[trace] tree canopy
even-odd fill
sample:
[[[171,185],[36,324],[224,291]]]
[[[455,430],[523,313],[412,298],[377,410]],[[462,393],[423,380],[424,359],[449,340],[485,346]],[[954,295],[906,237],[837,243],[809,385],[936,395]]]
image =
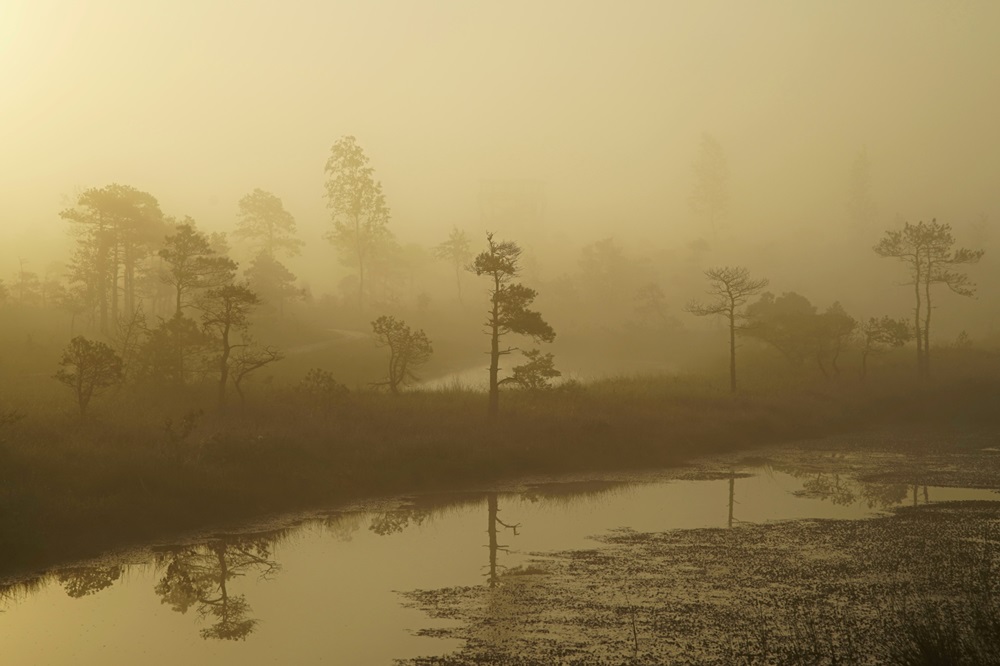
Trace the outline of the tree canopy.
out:
[[[959,266],[977,263],[984,254],[983,250],[972,250],[964,248],[954,248],[955,241],[950,224],[941,224],[935,219],[928,223],[921,221],[916,224],[906,222],[902,229],[888,231],[874,248],[876,254],[884,258],[895,258],[904,264],[909,275],[909,281],[902,284],[913,286],[915,299],[914,316],[914,330],[917,343],[917,358],[918,374],[924,378],[930,375],[930,332],[933,307],[931,287],[937,285],[946,285],[951,292],[968,297],[975,293],[975,285],[965,273],[955,270]]]
[[[470,268],[477,276],[487,276],[490,280],[490,308],[485,324],[491,339],[489,381],[489,417],[494,418],[498,415],[499,399],[499,357],[513,352],[514,348],[500,349],[500,338],[511,333],[528,336],[536,341],[547,342],[554,340],[555,332],[539,313],[529,307],[537,295],[535,290],[513,281],[519,275],[521,249],[516,243],[509,241],[497,241],[492,233],[487,233],[488,249],[476,256]]]
[[[327,205],[330,210],[333,228],[325,237],[340,250],[342,258],[348,263],[356,265],[358,272],[358,305],[362,309],[364,300],[366,271],[373,256],[379,253],[391,236],[388,226],[390,212],[383,195],[381,183],[374,179],[374,170],[369,165],[369,159],[353,136],[345,136],[333,144],[325,169]]]

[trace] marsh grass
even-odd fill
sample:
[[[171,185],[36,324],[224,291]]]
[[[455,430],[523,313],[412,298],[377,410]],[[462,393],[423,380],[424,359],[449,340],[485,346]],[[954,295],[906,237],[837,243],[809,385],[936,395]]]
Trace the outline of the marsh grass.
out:
[[[211,388],[168,394],[142,389],[122,390],[93,406],[92,416],[81,421],[53,381],[26,382],[19,394],[3,396],[0,405],[25,417],[0,429],[0,574],[26,571],[115,546],[169,536],[183,531],[280,512],[391,493],[469,487],[523,474],[675,465],[701,455],[764,444],[833,434],[891,423],[997,423],[998,381],[960,379],[919,387],[889,378],[860,387],[856,382],[799,383],[754,379],[754,390],[732,394],[715,383],[692,377],[608,377],[591,383],[568,382],[553,390],[534,393],[512,391],[502,395],[500,420],[491,428],[487,422],[485,395],[460,387],[391,394],[361,390],[316,397],[290,387],[256,385],[246,406],[212,411]],[[188,418],[195,418],[190,428],[180,429]]]
[[[890,634],[890,663],[899,666],[994,666],[1000,663],[1000,610],[992,600],[980,596],[968,595],[959,599],[924,599],[910,600],[899,614],[898,629]]]

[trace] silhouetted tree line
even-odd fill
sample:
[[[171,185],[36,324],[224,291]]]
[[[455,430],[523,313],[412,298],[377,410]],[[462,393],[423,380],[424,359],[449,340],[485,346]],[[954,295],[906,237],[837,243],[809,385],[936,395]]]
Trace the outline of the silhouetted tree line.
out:
[[[790,291],[778,296],[768,292],[761,293],[769,280],[752,278],[745,267],[720,267],[706,271],[712,300],[706,303],[691,301],[686,311],[698,316],[719,315],[726,320],[729,332],[730,388],[737,391],[736,352],[738,335],[759,340],[779,351],[791,364],[800,365],[809,360],[814,361],[824,377],[841,374],[838,359],[850,345],[860,349],[862,380],[868,375],[868,357],[902,346],[914,338],[917,344],[917,368],[919,376],[928,377],[930,373],[930,336],[933,286],[942,285],[959,295],[969,297],[975,293],[975,284],[957,267],[979,262],[985,251],[957,248],[950,225],[934,222],[905,223],[902,230],[889,230],[873,250],[880,256],[899,259],[907,268],[909,280],[904,285],[912,286],[915,299],[913,324],[885,315],[858,322],[837,302],[821,312],[802,295]],[[758,299],[751,303],[750,298],[758,295]]]
[[[278,196],[257,188],[238,201],[233,236],[249,246],[250,258],[243,271],[232,257],[226,234],[203,232],[192,218],[175,219],[164,214],[154,196],[129,186],[116,184],[86,190],[61,215],[76,243],[63,276],[52,270],[42,279],[21,262],[14,282],[0,285],[0,302],[56,304],[71,315],[73,338],[62,354],[55,378],[70,389],[82,416],[96,397],[123,384],[148,383],[173,388],[206,381],[215,382],[218,406],[226,407],[231,388],[244,403],[246,378],[286,356],[276,345],[259,343],[253,328],[264,310],[283,319],[288,303],[306,294],[283,261],[302,253],[295,220]],[[978,262],[984,251],[956,248],[950,225],[933,221],[887,231],[874,250],[881,257],[897,258],[904,265],[914,301],[911,322],[884,314],[859,321],[836,302],[822,311],[799,293],[765,291],[770,282],[739,265],[707,269],[709,301],[691,301],[684,310],[697,316],[719,316],[725,323],[728,336],[730,390],[737,391],[737,340],[755,340],[776,350],[793,366],[814,366],[825,378],[839,377],[844,353],[851,349],[859,354],[861,379],[868,375],[870,358],[916,340],[918,375],[929,376],[933,298],[938,285],[968,297],[976,288],[960,267]],[[434,348],[429,336],[394,313],[387,280],[403,253],[418,251],[398,246],[389,227],[391,212],[369,158],[354,137],[346,136],[333,143],[325,169],[330,228],[326,236],[356,273],[356,310],[384,309],[371,322],[373,343],[387,351],[385,376],[370,383],[396,394],[418,379],[416,371],[430,360]],[[500,389],[505,386],[531,390],[547,389],[561,376],[552,353],[519,346],[517,340],[552,343],[556,331],[533,305],[539,292],[521,282],[524,252],[518,243],[486,234],[485,249],[476,255],[466,232],[456,227],[427,253],[451,266],[458,303],[464,303],[462,273],[472,272],[487,284],[488,416],[498,416]],[[578,284],[570,288],[556,281],[548,284],[557,299],[589,299],[619,322],[631,311],[644,329],[666,337],[682,326],[670,312],[662,289],[644,265],[629,258],[611,237],[582,248]],[[705,134],[694,170],[696,183],[690,201],[692,211],[714,230],[728,211],[728,171],[721,145]],[[868,157],[862,153],[854,168],[849,212],[858,221],[869,221],[875,210],[868,183]],[[318,396],[346,390],[327,371],[318,370],[301,383]],[[503,372],[501,359],[518,352],[524,360]],[[691,247],[689,260],[700,258],[706,249]],[[425,294],[415,300],[427,307]]]

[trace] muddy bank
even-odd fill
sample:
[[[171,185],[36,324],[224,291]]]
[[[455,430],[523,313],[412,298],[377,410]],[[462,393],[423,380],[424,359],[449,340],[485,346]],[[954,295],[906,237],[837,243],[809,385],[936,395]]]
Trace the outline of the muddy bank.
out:
[[[466,641],[464,649],[452,655],[405,662],[411,664],[767,664],[908,663],[922,641],[964,643],[966,651],[980,649],[975,642],[1000,638],[1000,502],[980,501],[913,505],[867,520],[808,520],[763,524],[738,524],[732,529],[704,529],[646,533],[622,530],[596,536],[593,549],[538,554],[524,567],[508,570],[495,585],[409,592],[406,600],[433,617],[460,620],[461,626],[432,634]],[[824,481],[813,486],[834,503],[850,492],[899,492],[898,478],[918,489],[914,479],[933,479],[935,485],[997,487],[1000,454],[966,442],[964,453],[945,455],[930,445],[904,455],[901,448],[861,454],[849,446],[765,452],[752,460],[779,468],[794,465]],[[690,474],[706,474],[741,461],[737,458],[708,462]],[[969,663],[995,663],[1000,654],[988,651],[971,654]]]

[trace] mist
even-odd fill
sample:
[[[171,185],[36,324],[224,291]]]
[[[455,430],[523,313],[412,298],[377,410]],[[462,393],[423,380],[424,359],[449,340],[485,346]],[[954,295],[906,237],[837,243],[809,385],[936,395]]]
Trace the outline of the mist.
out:
[[[994,583],[1000,424],[1000,122],[1000,4],[982,1],[789,2],[387,1],[289,2],[6,0],[0,6],[0,553],[0,628],[23,663],[130,663],[156,653],[200,663],[216,640],[242,644],[222,660],[285,659],[290,644],[319,659],[406,663],[914,663],[925,636],[948,637],[954,663],[999,663],[1000,609]],[[151,595],[171,622],[154,621],[110,588]],[[328,598],[337,597],[342,646],[326,646]],[[38,639],[34,626],[85,626],[91,629]],[[135,619],[149,645],[107,629]]]

